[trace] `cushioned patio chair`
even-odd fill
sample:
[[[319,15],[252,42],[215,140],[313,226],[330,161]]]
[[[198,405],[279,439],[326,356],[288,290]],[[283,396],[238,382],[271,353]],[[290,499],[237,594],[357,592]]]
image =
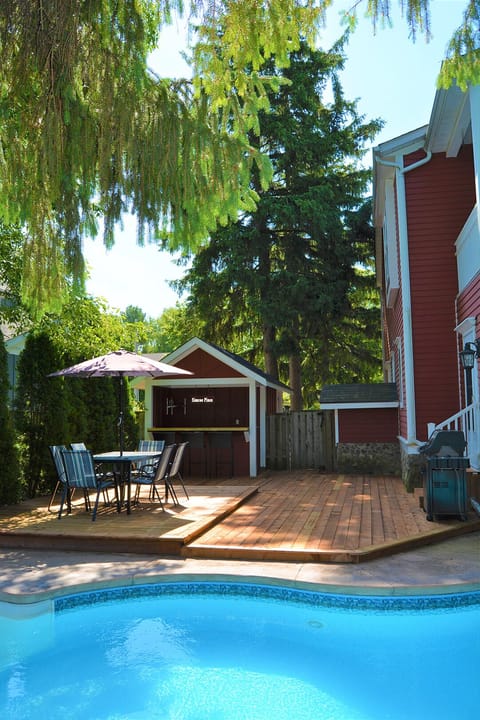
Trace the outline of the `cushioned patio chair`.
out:
[[[182,465],[184,453],[188,442],[183,442],[178,445],[177,449],[170,468],[165,479],[165,501],[167,503],[169,491],[175,504],[178,505],[178,498],[172,481],[179,480],[188,501],[189,496],[184,484],[180,470]]]
[[[96,473],[95,467],[92,455],[89,450],[62,450],[61,455],[65,469],[66,477],[66,481],[62,497],[58,518],[61,518],[62,513],[65,502],[67,503],[67,512],[71,512],[70,497],[71,491],[75,488],[81,488],[87,497],[90,491],[95,491],[96,495],[95,502],[92,514],[92,521],[95,521],[98,508],[100,493],[114,487],[117,506],[117,511],[120,512],[120,508],[117,485],[114,477]]]
[[[133,474],[130,481],[132,485],[136,485],[135,499],[138,501],[139,493],[142,486],[146,486],[150,487],[150,499],[154,501],[156,496],[160,504],[163,509],[163,505],[158,488],[158,484],[164,483],[171,463],[173,453],[176,446],[172,444],[165,447],[159,461],[156,466],[153,475],[151,471],[151,464]]]

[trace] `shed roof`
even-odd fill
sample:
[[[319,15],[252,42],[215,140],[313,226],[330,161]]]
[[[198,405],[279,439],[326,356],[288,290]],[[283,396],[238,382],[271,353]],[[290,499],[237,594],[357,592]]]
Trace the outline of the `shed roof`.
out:
[[[241,356],[224,349],[212,343],[194,337],[165,357],[163,361],[168,363],[174,365],[194,351],[200,349],[212,355],[243,374],[248,377],[252,377],[258,382],[266,386],[285,392],[291,392],[291,389],[286,385],[246,360]],[[191,382],[195,382],[194,376]]]
[[[328,385],[323,387],[320,394],[320,403],[322,409],[333,409],[341,407],[398,407],[398,397],[395,383],[376,383],[374,384],[350,384]]]

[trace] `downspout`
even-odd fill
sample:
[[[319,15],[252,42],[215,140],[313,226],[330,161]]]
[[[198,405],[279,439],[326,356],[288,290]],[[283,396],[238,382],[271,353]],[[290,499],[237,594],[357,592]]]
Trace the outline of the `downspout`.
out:
[[[400,266],[402,289],[402,312],[404,343],[405,390],[407,400],[406,407],[407,429],[407,442],[409,446],[416,444],[416,414],[414,376],[412,316],[411,305],[411,293],[408,244],[408,232],[404,175],[408,172],[428,163],[432,157],[432,153],[428,151],[425,157],[409,166],[403,167],[396,162],[392,162],[375,158],[378,164],[395,168],[396,174],[397,202],[400,256]]]

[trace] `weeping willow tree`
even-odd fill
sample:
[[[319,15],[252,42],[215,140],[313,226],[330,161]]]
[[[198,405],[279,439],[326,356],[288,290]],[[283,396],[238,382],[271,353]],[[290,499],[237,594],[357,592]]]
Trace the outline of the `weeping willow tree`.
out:
[[[158,45],[160,29],[172,20],[172,13],[184,14],[183,0],[2,0],[0,7],[0,220],[21,225],[25,230],[22,296],[32,310],[58,309],[68,288],[83,283],[82,237],[97,234],[99,217],[103,220],[105,244],[114,243],[114,227],[126,211],[138,215],[139,241],[162,238],[172,246],[193,250],[215,227],[237,217],[238,210],[252,210],[257,198],[249,183],[253,163],[257,165],[263,188],[270,182],[270,165],[249,142],[252,131],[258,133],[258,113],[266,108],[268,91],[277,80],[259,72],[273,54],[278,65],[287,65],[289,53],[298,49],[301,36],[313,44],[330,0],[192,0],[188,9],[192,25],[196,25],[192,82],[162,80],[148,71],[148,55]],[[454,40],[452,60],[462,51],[476,57],[479,0],[469,0],[465,25]],[[407,9],[410,27],[428,33],[429,0],[399,0]],[[374,19],[389,15],[390,0],[368,0],[353,4],[348,16],[353,20],[358,7],[365,7]],[[473,60],[466,68],[477,69]],[[471,79],[466,69],[463,80]]]

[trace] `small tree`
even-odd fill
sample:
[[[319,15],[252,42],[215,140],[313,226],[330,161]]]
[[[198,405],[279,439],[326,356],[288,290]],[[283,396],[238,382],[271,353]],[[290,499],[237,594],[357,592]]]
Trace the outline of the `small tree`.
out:
[[[18,457],[18,452],[15,443],[15,434],[10,409],[8,405],[8,394],[9,386],[7,360],[7,352],[2,338],[0,345],[0,456],[2,460],[2,470],[0,474],[0,504],[11,504],[20,500],[22,487]]]

